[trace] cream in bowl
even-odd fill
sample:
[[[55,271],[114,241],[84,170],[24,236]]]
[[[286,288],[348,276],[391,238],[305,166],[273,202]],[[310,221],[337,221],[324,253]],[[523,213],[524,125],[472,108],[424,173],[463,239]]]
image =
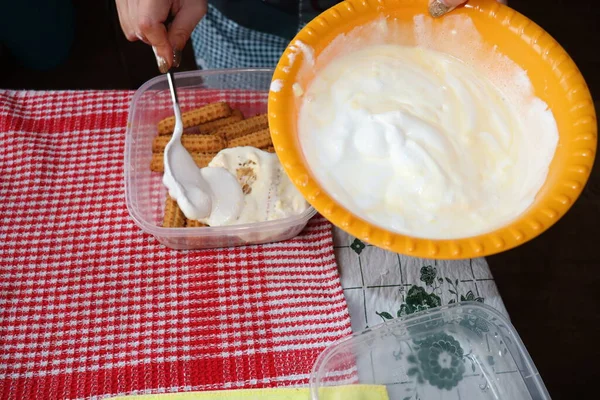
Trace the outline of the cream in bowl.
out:
[[[479,257],[501,252],[520,245],[544,232],[564,215],[581,193],[593,165],[597,142],[595,113],[589,91],[574,62],[553,38],[527,18],[494,1],[473,0],[443,18],[433,19],[428,16],[428,0],[381,2],[347,0],[322,13],[303,28],[283,54],[274,73],[268,108],[269,122],[275,148],[285,170],[304,197],[332,223],[361,240],[392,251],[418,257],[449,259]]]
[[[305,157],[315,177],[334,199],[353,213],[388,230],[417,237],[440,239],[462,238],[486,233],[509,223],[527,209],[544,183],[558,142],[558,131],[553,115],[544,102],[532,95],[530,82],[518,67],[511,72],[515,78],[512,89],[504,92],[485,71],[446,54],[428,49],[389,44],[377,44],[353,51],[336,58],[318,71],[303,96],[298,119],[298,138]]]

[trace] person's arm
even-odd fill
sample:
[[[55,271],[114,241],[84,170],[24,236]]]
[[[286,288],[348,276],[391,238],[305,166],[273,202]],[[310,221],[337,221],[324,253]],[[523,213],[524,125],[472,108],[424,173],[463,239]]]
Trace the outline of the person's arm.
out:
[[[140,40],[152,46],[156,57],[159,70],[163,73],[167,72],[173,65],[178,66],[180,59],[181,53],[191,33],[206,12],[207,8],[207,0],[116,0],[121,27],[127,39],[131,41]],[[173,18],[168,27],[164,25],[169,17]]]
[[[430,14],[434,17],[439,17],[453,10],[458,6],[467,2],[466,0],[431,0],[429,4],[429,10]],[[505,4],[507,3],[507,0],[496,0],[499,2]]]

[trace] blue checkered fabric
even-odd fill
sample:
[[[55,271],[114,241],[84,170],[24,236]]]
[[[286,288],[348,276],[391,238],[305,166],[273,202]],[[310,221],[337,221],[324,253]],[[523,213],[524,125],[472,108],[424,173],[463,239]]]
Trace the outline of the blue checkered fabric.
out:
[[[274,68],[288,43],[287,39],[274,35],[256,31],[246,28],[225,17],[219,10],[209,4],[207,14],[196,27],[191,36],[196,62],[199,68],[206,69],[237,68],[263,67]]]

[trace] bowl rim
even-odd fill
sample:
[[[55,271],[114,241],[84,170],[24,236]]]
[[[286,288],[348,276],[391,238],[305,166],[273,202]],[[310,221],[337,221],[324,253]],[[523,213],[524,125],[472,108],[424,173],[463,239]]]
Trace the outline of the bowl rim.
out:
[[[466,238],[452,239],[434,239],[420,238],[391,231],[369,222],[346,209],[331,197],[312,176],[295,137],[291,132],[295,123],[292,119],[293,99],[291,85],[285,85],[278,91],[270,90],[268,104],[268,117],[274,146],[288,176],[311,205],[337,227],[361,240],[381,248],[410,256],[434,259],[464,259],[492,255],[518,246],[538,236],[557,222],[570,208],[582,192],[592,170],[597,146],[597,130],[595,110],[591,95],[583,77],[574,62],[564,49],[551,36],[535,23],[507,6],[491,1],[471,0],[458,12],[465,13],[482,13],[484,17],[499,21],[506,29],[507,34],[513,35],[530,47],[548,64],[568,99],[570,115],[577,114],[577,123],[573,123],[567,142],[570,149],[562,171],[569,171],[569,179],[562,176],[530,207],[508,224],[490,232]],[[327,10],[307,24],[290,43],[280,59],[272,80],[293,80],[304,57],[301,53],[296,55],[290,46],[298,40],[309,46],[313,46],[331,30],[352,24],[353,19],[363,18],[366,12],[373,14],[410,7],[421,7],[426,15],[428,0],[397,0],[393,1],[345,0]]]

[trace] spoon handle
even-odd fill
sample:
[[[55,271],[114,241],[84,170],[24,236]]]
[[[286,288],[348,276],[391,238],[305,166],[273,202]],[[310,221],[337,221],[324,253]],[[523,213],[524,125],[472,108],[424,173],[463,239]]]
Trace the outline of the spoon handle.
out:
[[[179,107],[176,89],[173,73],[170,70],[166,73],[172,99],[174,106],[175,106]]]

